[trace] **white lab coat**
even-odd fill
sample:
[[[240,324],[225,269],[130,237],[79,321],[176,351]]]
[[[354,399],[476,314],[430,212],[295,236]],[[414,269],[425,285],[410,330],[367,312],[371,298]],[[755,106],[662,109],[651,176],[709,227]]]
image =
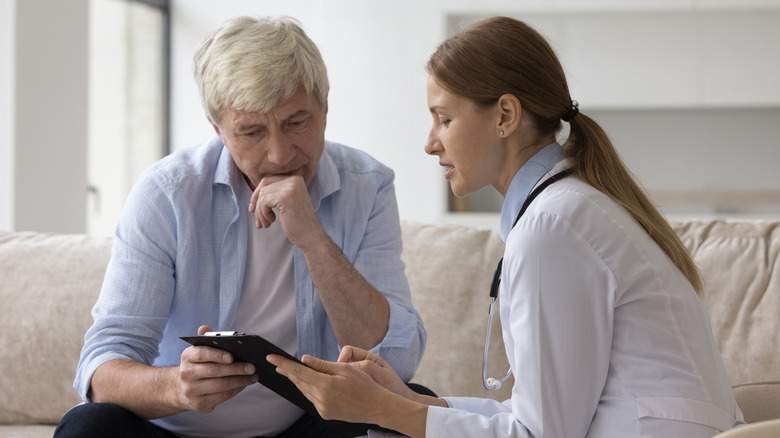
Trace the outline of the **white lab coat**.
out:
[[[501,403],[487,399],[447,398],[452,408],[430,407],[427,415],[426,437],[664,437],[707,437],[743,422],[711,330],[708,315],[686,278],[630,215],[609,198],[578,179],[571,176],[553,184],[543,191],[508,235],[500,291],[500,311],[506,352],[515,377],[511,399]]]

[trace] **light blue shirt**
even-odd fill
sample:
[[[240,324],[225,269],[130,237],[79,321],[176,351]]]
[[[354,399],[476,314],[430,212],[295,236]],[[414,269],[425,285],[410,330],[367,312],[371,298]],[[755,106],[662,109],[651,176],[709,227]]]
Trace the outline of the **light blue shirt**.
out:
[[[117,227],[101,293],[93,311],[94,324],[86,334],[74,386],[86,402],[92,374],[101,364],[114,359],[127,359],[157,366],[179,365],[182,351],[190,345],[178,337],[197,333],[198,326],[205,324],[216,330],[232,330],[242,288],[247,250],[247,208],[237,205],[238,186],[246,182],[218,137],[203,145],[179,151],[157,162],[144,172],[130,194]],[[426,335],[421,318],[413,307],[401,256],[402,242],[392,171],[363,152],[327,141],[316,174],[309,186],[309,192],[317,215],[325,230],[357,270],[388,299],[390,310],[389,329],[384,339],[373,350],[385,358],[403,380],[412,378],[424,351]],[[339,345],[309,273],[303,253],[296,247],[293,255],[298,352],[332,360],[338,357]]]
[[[505,244],[511,230],[517,215],[526,199],[532,190],[545,174],[551,171],[556,164],[565,158],[562,146],[556,142],[548,145],[538,152],[521,167],[513,178],[502,205],[500,228],[501,238]]]

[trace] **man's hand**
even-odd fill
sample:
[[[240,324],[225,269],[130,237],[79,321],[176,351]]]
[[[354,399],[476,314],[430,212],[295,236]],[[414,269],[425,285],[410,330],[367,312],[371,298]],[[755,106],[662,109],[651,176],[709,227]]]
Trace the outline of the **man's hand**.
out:
[[[143,418],[149,419],[172,415],[188,410],[204,413],[212,411],[214,407],[236,395],[245,387],[258,381],[254,366],[243,362],[235,363],[229,353],[213,348],[200,346],[187,348],[183,353],[180,366],[156,367],[127,359],[117,359],[106,362],[97,369],[91,381],[90,397],[93,402],[113,403],[123,407]],[[199,336],[211,330],[206,326],[201,326],[198,331]]]
[[[301,176],[294,175],[292,176],[275,176],[263,178],[254,191],[250,200],[249,211],[255,213],[255,220],[257,228],[268,228],[277,218],[277,211],[284,233],[293,244],[305,251],[318,241],[326,241],[327,237],[316,216],[306,184]]]
[[[257,382],[258,378],[253,365],[245,362],[234,362],[230,353],[214,348],[202,346],[191,346],[182,353],[178,376],[178,380],[180,391],[180,401],[185,409],[195,411],[199,413],[209,413],[219,404],[235,396],[247,386]],[[198,330],[198,335],[202,335],[211,330],[208,326],[201,326]]]

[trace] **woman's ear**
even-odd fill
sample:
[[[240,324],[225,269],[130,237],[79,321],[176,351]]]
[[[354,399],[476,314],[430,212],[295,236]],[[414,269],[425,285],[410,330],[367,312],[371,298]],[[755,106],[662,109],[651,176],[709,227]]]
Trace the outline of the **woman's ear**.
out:
[[[522,116],[522,106],[517,97],[511,94],[505,94],[498,98],[497,106],[499,113],[498,131],[502,137],[508,136],[519,127]]]

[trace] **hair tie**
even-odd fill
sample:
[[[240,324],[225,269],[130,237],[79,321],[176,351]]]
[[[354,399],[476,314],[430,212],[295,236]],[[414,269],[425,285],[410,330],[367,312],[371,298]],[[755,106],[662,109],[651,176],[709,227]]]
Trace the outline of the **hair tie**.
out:
[[[568,122],[574,118],[579,112],[578,106],[578,102],[576,100],[572,100],[571,103],[571,109],[560,118],[565,122]]]

